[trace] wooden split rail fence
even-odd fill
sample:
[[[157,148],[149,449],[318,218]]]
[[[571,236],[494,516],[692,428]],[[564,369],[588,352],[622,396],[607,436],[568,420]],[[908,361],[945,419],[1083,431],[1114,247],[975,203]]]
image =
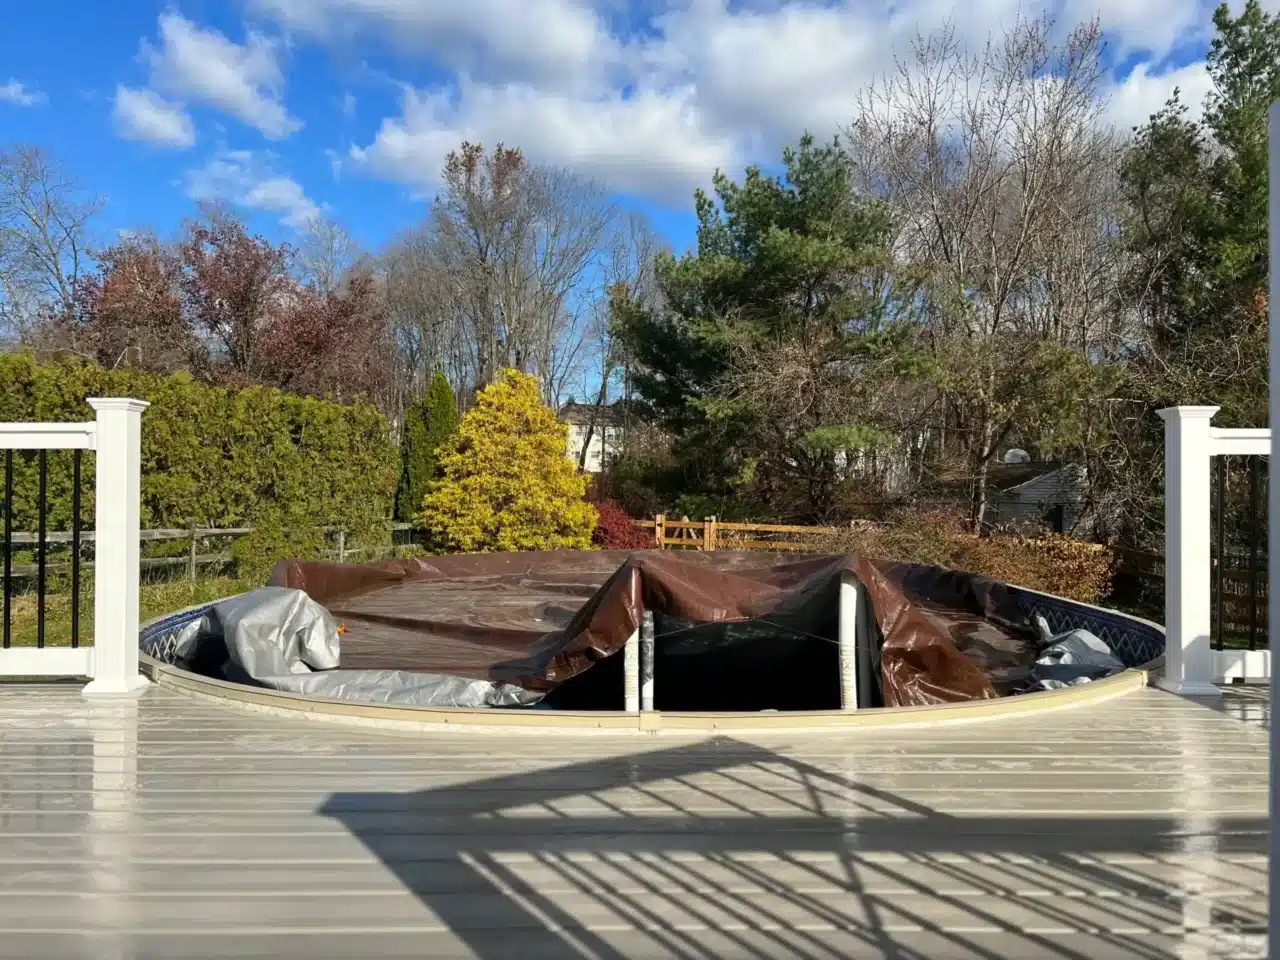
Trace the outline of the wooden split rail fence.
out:
[[[633,524],[639,528],[652,531],[655,548],[706,551],[721,549],[775,551],[811,551],[821,548],[817,540],[874,524],[870,521],[854,521],[843,527],[736,523],[720,521],[714,516],[696,522],[684,516],[677,520],[661,514],[650,520],[633,520]]]
[[[254,527],[220,528],[199,527],[194,525],[188,528],[161,528],[140,530],[140,542],[145,543],[185,541],[186,549],[182,555],[153,557],[143,556],[139,562],[142,570],[184,567],[187,576],[193,580],[201,567],[228,565],[233,559],[231,552],[201,553],[199,547],[202,542],[213,539],[234,539],[254,532]],[[9,550],[26,548],[37,554],[52,545],[82,545],[96,542],[95,530],[86,530],[81,532],[53,531],[42,534],[29,532],[12,532],[7,542]],[[347,546],[346,531],[334,527],[325,527],[320,530],[333,536],[333,546],[324,553],[342,562],[367,552],[372,548]],[[40,563],[20,564],[9,563],[9,578],[20,580],[36,578],[41,568]],[[67,572],[74,567],[74,558],[66,561],[45,562],[43,569],[48,574]],[[394,532],[418,529],[411,523],[391,523],[387,528]]]

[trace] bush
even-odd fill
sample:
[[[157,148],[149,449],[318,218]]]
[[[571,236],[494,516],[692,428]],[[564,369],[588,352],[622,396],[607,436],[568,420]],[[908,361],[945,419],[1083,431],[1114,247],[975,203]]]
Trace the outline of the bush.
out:
[[[883,560],[945,566],[952,566],[959,543],[969,535],[963,516],[957,512],[938,509],[925,511],[901,511],[894,514],[887,523],[859,526],[821,539],[820,548],[826,552],[857,553]]]
[[[0,355],[0,421],[85,421],[94,417],[85,398],[99,396],[134,396],[152,403],[142,417],[141,519],[143,527],[187,528],[191,522],[212,527],[264,526],[261,538],[277,543],[283,529],[344,526],[351,544],[383,539],[396,477],[395,452],[386,420],[370,403],[341,404],[261,387],[226,389],[201,385],[185,372],[166,377],[134,370],[109,371],[77,361],[38,364],[29,354]],[[49,530],[68,529],[71,522],[71,453],[48,454]],[[34,529],[37,509],[38,472],[36,455],[15,454],[15,528]],[[93,456],[84,457],[83,523],[92,527]],[[252,553],[252,542],[240,549]]]
[[[401,474],[396,496],[396,520],[409,523],[420,509],[430,482],[440,476],[439,450],[457,431],[459,420],[453,390],[443,373],[437,372],[434,376],[427,394],[406,410],[401,447]]]
[[[568,429],[542,401],[537,379],[514,370],[503,370],[497,381],[478,394],[476,405],[466,414],[455,437],[440,450],[443,476],[429,485],[420,520],[436,544],[446,549],[468,552],[568,549],[589,549],[596,520],[596,510],[584,499],[588,480],[566,456]]]
[[[323,530],[304,526],[288,526],[287,511],[280,510],[265,514],[257,521],[252,532],[235,540],[230,551],[238,576],[253,583],[266,583],[278,561],[294,559],[336,559],[326,554],[330,541]]]
[[[980,574],[1023,587],[1089,603],[1097,602],[1109,592],[1115,559],[1108,549],[1058,534],[1037,538],[1018,536],[979,537],[972,534],[962,514],[944,510],[897,513],[888,523],[854,528],[822,539],[819,546],[826,552],[853,552],[884,560],[934,565]]]
[[[1096,603],[1109,593],[1115,564],[1113,555],[1104,547],[1054,534],[1040,538],[1014,537],[973,538],[958,551],[952,567],[985,574],[999,580],[1036,590],[1088,603]]]
[[[592,478],[592,498],[598,502],[613,502],[630,515],[640,517],[652,517],[663,511],[665,502],[663,494],[657,489],[654,475],[660,471],[633,455],[628,454],[610,459],[604,466],[603,471]]]
[[[598,516],[597,523],[592,539],[593,544],[605,550],[636,550],[654,548],[654,538],[649,532],[634,525],[631,519],[623,509],[612,501],[601,501],[594,505]]]

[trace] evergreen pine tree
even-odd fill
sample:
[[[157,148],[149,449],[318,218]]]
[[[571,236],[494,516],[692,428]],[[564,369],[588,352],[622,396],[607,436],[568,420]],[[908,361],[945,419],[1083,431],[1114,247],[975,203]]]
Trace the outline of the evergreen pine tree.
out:
[[[437,371],[426,394],[407,408],[401,447],[401,475],[396,497],[396,519],[401,522],[411,522],[421,509],[428,484],[441,474],[437,451],[456,434],[459,420],[453,391],[445,375]]]

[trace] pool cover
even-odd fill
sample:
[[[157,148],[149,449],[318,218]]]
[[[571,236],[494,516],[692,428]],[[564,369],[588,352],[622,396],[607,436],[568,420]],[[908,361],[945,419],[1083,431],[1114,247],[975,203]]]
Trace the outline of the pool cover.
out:
[[[342,624],[342,671],[400,671],[484,681],[541,695],[542,706],[564,709],[622,709],[622,651],[646,609],[654,612],[656,627],[656,710],[836,709],[839,705],[837,626],[841,574],[852,572],[873,615],[860,620],[879,659],[871,705],[910,706],[993,698],[1026,688],[1045,643],[1006,585],[988,578],[934,567],[883,562],[855,555],[785,555],[754,552],[595,551],[459,555],[358,564],[288,561],[276,566],[271,585],[302,590]]]

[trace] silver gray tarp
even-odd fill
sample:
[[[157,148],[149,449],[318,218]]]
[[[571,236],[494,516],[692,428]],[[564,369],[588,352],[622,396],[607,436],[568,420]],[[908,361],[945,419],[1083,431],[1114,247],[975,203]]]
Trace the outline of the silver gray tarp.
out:
[[[157,660],[206,675],[221,674],[225,679],[313,697],[404,705],[442,707],[516,707],[534,704],[544,696],[510,684],[441,674],[390,670],[342,670],[339,627],[328,611],[300,590],[267,586],[214,604],[198,621],[143,642],[142,651]]]
[[[1055,636],[1051,634],[1043,617],[1036,617],[1036,625],[1041,636],[1042,648],[1032,669],[1031,680],[1035,688],[1049,690],[1085,683],[1121,672],[1125,669],[1124,663],[1117,658],[1105,642],[1089,631],[1081,629],[1072,630]]]

